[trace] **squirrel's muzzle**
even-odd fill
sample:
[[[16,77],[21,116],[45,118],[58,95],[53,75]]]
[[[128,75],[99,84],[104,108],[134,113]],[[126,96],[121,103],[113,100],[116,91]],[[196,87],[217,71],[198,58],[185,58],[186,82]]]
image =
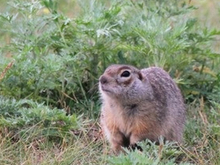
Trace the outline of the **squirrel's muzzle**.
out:
[[[99,80],[100,83],[102,84],[106,84],[108,81],[106,77],[105,76],[101,76]]]

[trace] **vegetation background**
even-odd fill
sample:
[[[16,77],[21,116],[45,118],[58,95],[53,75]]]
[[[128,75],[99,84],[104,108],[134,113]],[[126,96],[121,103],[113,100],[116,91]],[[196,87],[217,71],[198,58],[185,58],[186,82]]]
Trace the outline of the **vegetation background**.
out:
[[[74,1],[68,0],[59,1],[53,0],[0,0],[0,108],[0,163],[6,165],[20,164],[24,165],[33,164],[58,164],[62,165],[75,164],[121,164],[125,165],[136,164],[220,164],[220,51],[219,47],[220,23],[220,2],[216,0],[187,1],[177,0],[171,0],[166,2],[162,0],[117,0],[109,1],[87,0]],[[106,141],[102,138],[98,121],[100,104],[97,86],[98,78],[110,63],[126,63],[134,65],[140,68],[151,66],[159,66],[167,70],[182,90],[187,107],[187,121],[184,136],[185,141],[182,146],[176,147],[173,143],[145,145],[148,141],[139,143],[143,147],[143,152],[125,150],[128,153],[117,156],[112,155]]]

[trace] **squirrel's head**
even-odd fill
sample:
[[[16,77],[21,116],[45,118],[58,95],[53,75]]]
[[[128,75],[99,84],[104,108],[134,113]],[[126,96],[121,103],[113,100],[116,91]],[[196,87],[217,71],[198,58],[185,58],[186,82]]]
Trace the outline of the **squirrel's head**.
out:
[[[99,80],[99,88],[100,92],[102,95],[106,95],[112,98],[114,98],[121,101],[129,102],[137,100],[143,99],[146,94],[147,89],[146,82],[147,80],[143,76],[140,70],[132,66],[126,65],[110,65],[100,77]]]

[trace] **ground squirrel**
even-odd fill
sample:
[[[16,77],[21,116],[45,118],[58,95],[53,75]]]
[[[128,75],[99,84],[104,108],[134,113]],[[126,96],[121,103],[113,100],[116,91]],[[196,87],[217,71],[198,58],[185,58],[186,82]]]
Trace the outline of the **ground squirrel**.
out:
[[[158,137],[162,136],[167,140],[181,142],[182,140],[183,129],[185,121],[185,107],[181,93],[179,89],[167,72],[160,68],[156,67],[151,67],[141,70],[129,65],[111,65],[105,70],[104,74],[99,77],[99,89],[101,96],[102,103],[101,112],[101,126],[104,133],[109,141],[114,152],[119,153],[122,149],[122,147],[132,147],[139,141],[147,139],[154,141],[158,141]]]

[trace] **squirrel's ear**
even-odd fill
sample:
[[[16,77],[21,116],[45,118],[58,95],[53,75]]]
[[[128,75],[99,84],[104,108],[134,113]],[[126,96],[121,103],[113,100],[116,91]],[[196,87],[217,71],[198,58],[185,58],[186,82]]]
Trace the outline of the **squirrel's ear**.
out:
[[[140,70],[138,73],[138,77],[141,81],[143,78],[143,76]]]

